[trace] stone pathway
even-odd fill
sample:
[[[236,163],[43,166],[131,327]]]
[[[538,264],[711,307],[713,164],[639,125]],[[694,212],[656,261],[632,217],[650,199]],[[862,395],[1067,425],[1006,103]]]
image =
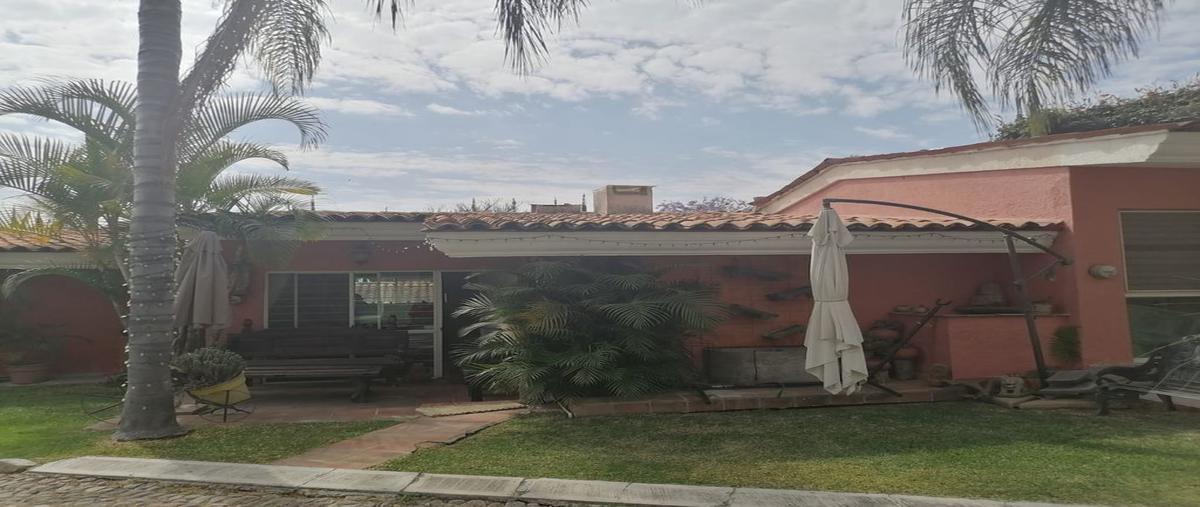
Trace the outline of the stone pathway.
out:
[[[420,448],[452,443],[488,427],[507,420],[517,413],[516,411],[501,411],[440,417],[422,417],[313,450],[274,462],[279,465],[357,469],[365,469],[411,453]]]
[[[257,507],[360,506],[497,507],[537,507],[541,504],[516,501],[496,501],[431,498],[388,494],[352,493],[311,490],[278,490],[241,488],[218,485],[187,484],[161,481],[67,476],[24,473],[0,476],[0,507],[44,505],[91,507],[101,505],[168,506],[237,506],[252,505]]]
[[[712,507],[794,507],[811,505],[825,507],[1048,507],[1052,504],[896,495],[659,484],[536,478],[477,476],[304,467],[111,457],[80,457],[49,463],[14,476],[64,476],[113,479],[134,484],[139,480],[156,480],[257,488],[275,494],[327,495],[336,494],[355,495],[372,494],[382,503],[416,496],[421,498],[468,499],[476,506],[498,505],[521,506],[532,504],[566,505],[585,504],[643,506]],[[55,488],[53,492],[90,494],[102,491],[103,482],[81,489],[71,484]],[[0,491],[8,490],[0,481]],[[8,499],[0,495],[0,505]],[[294,505],[283,502],[268,505]],[[50,491],[48,486],[38,491]]]

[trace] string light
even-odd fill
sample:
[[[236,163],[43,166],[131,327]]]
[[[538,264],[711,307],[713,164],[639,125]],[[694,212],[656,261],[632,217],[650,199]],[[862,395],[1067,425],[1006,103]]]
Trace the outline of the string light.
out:
[[[806,231],[754,238],[727,240],[697,241],[691,240],[665,241],[611,240],[556,234],[543,234],[519,238],[506,237],[502,238],[437,238],[436,241],[465,243],[494,242],[517,242],[553,239],[577,241],[592,244],[604,244],[621,246],[657,247],[672,246],[693,247],[738,245],[807,237]],[[870,240],[901,241],[928,238],[933,238],[979,245],[1002,243],[1002,235],[995,238],[966,238],[935,232],[924,233],[907,233],[895,236],[869,236]]]

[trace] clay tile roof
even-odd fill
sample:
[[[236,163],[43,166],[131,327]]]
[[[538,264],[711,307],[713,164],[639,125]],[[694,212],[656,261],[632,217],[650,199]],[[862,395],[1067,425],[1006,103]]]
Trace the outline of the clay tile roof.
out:
[[[826,158],[812,169],[801,175],[791,182],[767,196],[755,197],[753,205],[763,206],[801,184],[835,166],[852,163],[941,155],[953,153],[1041,144],[1070,140],[1158,131],[1177,132],[1191,132],[1200,131],[1200,121],[1184,121],[1178,122],[1143,125],[1048,135],[1038,137],[991,141],[943,148],[839,158]]]
[[[425,221],[425,230],[438,232],[487,231],[559,231],[563,232],[600,231],[807,231],[816,220],[816,215],[764,214],[749,212],[713,212],[698,213],[608,214],[582,213],[560,214],[507,213],[437,213],[429,215]],[[957,230],[973,230],[979,227],[968,222],[950,219],[926,219],[849,216],[843,218],[851,230],[890,231]],[[1051,230],[1059,228],[1059,222],[1025,219],[989,220],[993,224],[1018,230]]]
[[[337,222],[399,222],[418,223],[423,221],[429,213],[413,212],[384,212],[362,211],[316,211],[318,215],[327,220]]]
[[[0,252],[45,252],[54,253],[79,251],[85,248],[87,244],[82,237],[69,233],[62,233],[60,237],[48,238],[35,235],[6,233],[0,233]]]

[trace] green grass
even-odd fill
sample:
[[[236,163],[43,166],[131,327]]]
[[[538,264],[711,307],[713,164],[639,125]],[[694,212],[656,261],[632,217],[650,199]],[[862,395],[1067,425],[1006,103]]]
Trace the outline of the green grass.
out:
[[[522,416],[453,445],[421,451],[381,466],[385,469],[428,472],[870,492],[1127,505],[1200,506],[1200,412],[1122,411],[1105,418],[1079,412],[1014,411],[990,405],[965,403],[678,415],[655,415],[567,419],[555,414]]]
[[[211,425],[200,426],[184,437],[163,440],[134,442],[113,442],[109,431],[90,431],[83,429],[96,421],[83,414],[80,404],[80,396],[90,393],[116,393],[116,388],[87,385],[83,386],[41,386],[0,388],[0,457],[20,457],[43,462],[72,456],[93,455],[147,457],[253,463],[268,462],[394,424],[388,421],[329,423]]]

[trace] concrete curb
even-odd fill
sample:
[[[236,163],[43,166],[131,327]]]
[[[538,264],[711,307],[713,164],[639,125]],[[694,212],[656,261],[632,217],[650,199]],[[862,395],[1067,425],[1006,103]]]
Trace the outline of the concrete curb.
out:
[[[653,484],[555,479],[453,475],[340,469],[330,468],[88,456],[61,460],[33,468],[28,472],[123,479],[141,479],[291,489],[306,489],[379,494],[406,494],[447,498],[505,500],[545,503],[584,503],[637,506],[721,507],[787,507],[810,506],[833,507],[871,506],[886,507],[1062,507],[1056,504],[894,495]]]

